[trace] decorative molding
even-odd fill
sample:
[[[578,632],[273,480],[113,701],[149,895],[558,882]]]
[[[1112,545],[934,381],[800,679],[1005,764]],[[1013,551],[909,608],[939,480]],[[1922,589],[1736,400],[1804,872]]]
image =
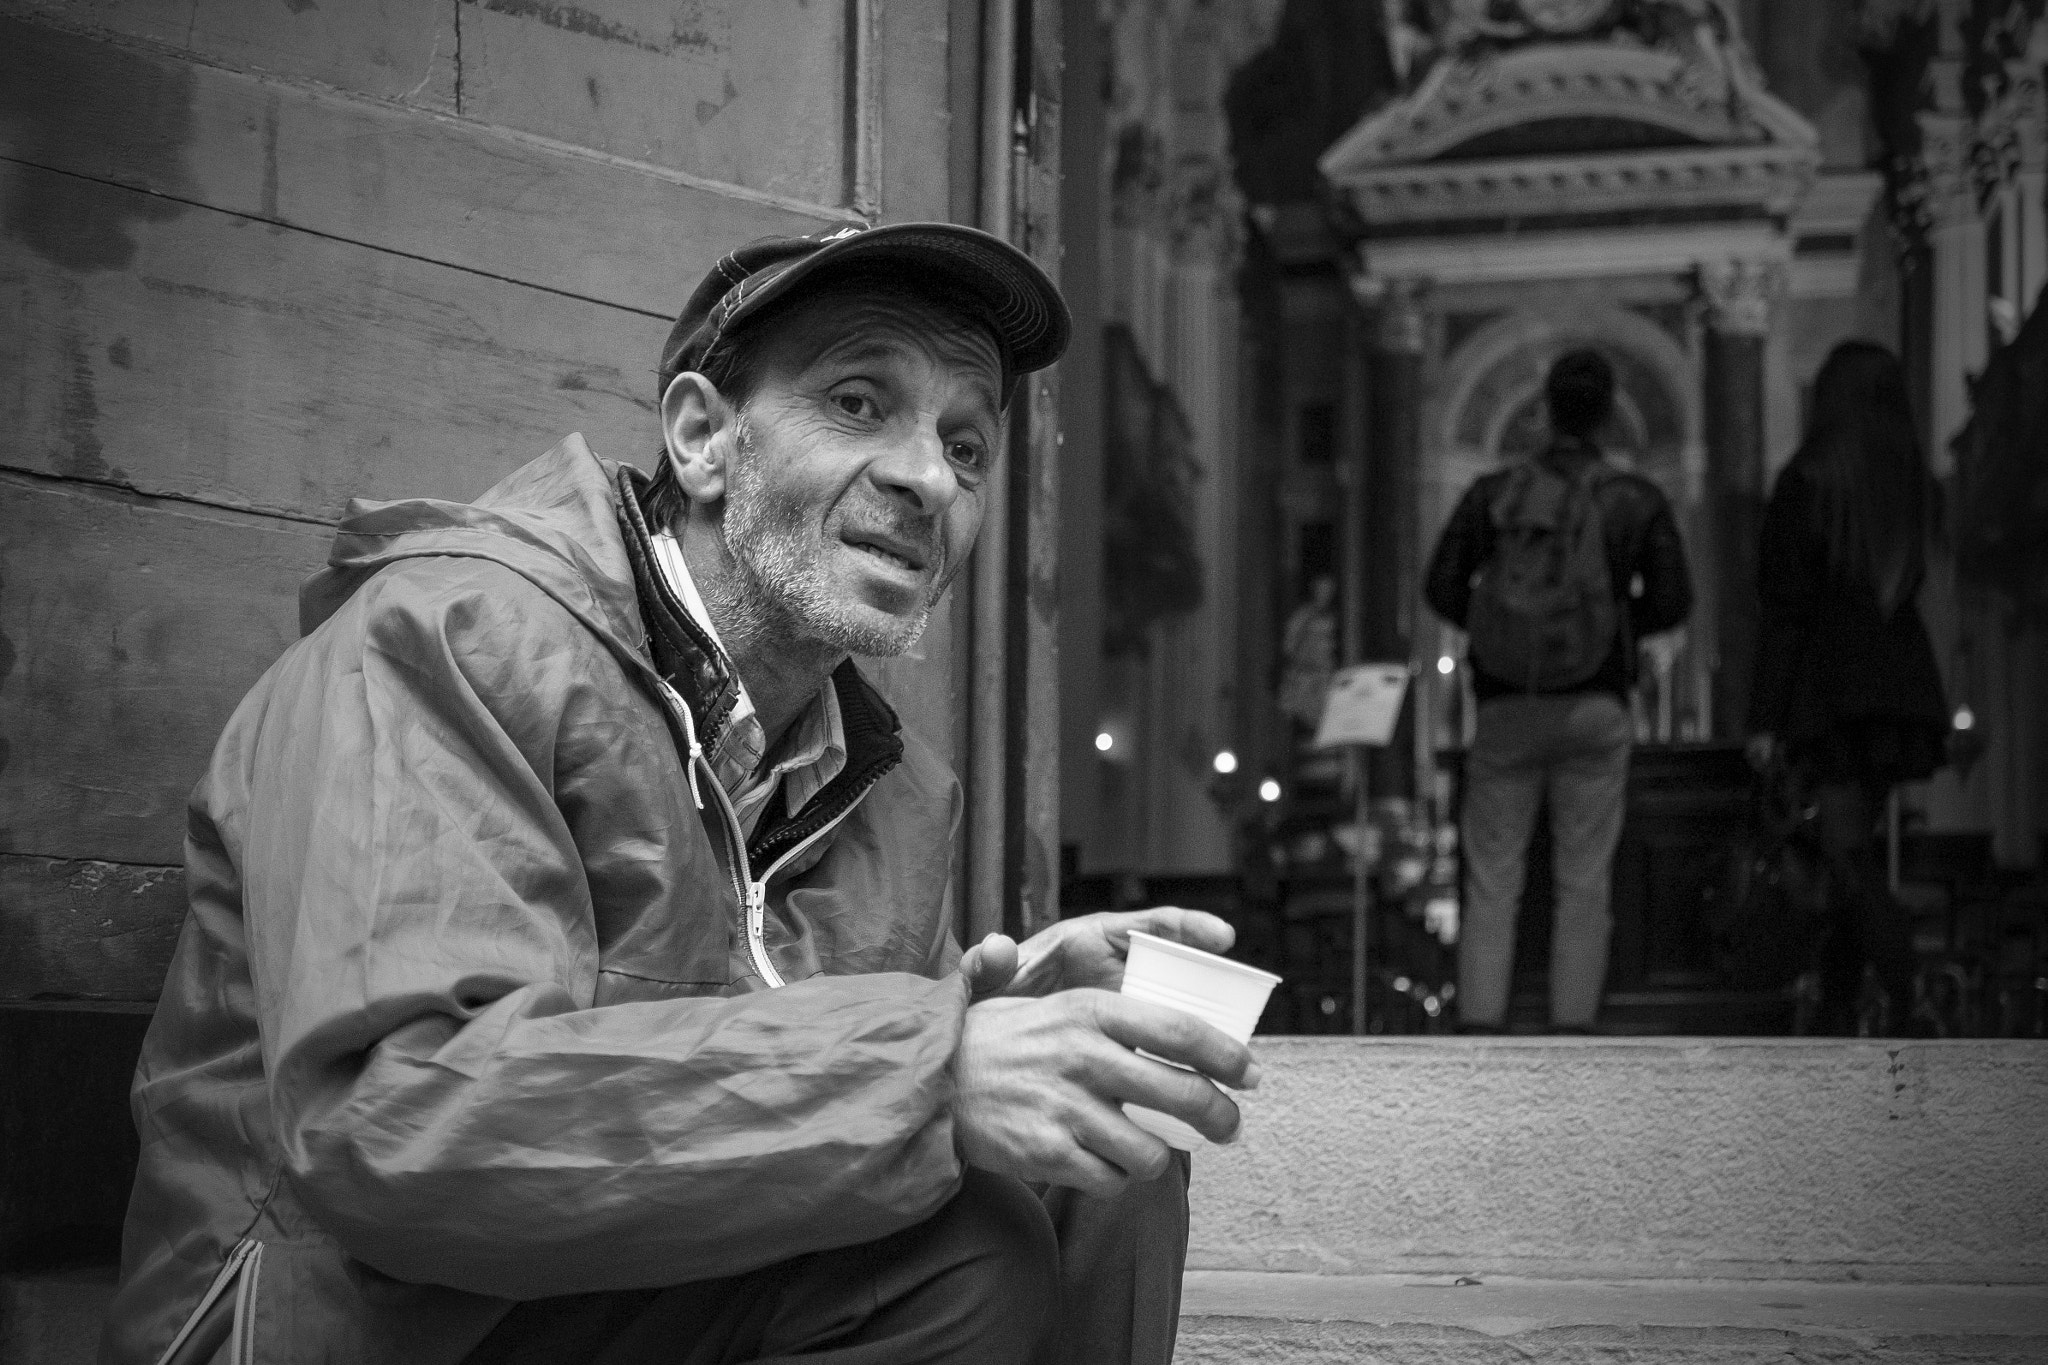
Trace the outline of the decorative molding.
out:
[[[1784,262],[1791,256],[1788,242],[1773,224],[1753,222],[1565,230],[1504,235],[1426,236],[1367,241],[1359,247],[1360,262],[1368,275],[1388,278],[1427,277],[1439,286],[1601,278],[1635,275],[1690,275],[1702,261],[1735,258]]]
[[[1883,188],[1883,177],[1875,171],[1832,171],[1821,173],[1800,201],[1789,227],[1794,236],[1829,235],[1849,236],[1860,232]]]
[[[1441,60],[1415,92],[1363,120],[1328,149],[1319,163],[1325,176],[1341,185],[1368,169],[1433,160],[1485,134],[1536,121],[1574,118],[1612,119],[1642,125],[1693,143],[1802,147],[1817,156],[1817,135],[1811,125],[1787,105],[1751,83],[1742,62],[1694,50],[1651,49],[1611,41],[1538,44],[1503,53]]]
[[[1696,271],[1701,293],[1708,306],[1708,322],[1714,331],[1727,335],[1762,337],[1770,332],[1775,305],[1785,292],[1788,272],[1780,261],[1735,258],[1701,263]]]
[[[1750,207],[1767,216],[1784,217],[1798,205],[1814,180],[1819,159],[1809,148],[1763,145],[1541,158],[1440,162],[1356,171],[1337,183],[1357,215],[1372,228],[1555,215],[1589,215],[1648,210]]]

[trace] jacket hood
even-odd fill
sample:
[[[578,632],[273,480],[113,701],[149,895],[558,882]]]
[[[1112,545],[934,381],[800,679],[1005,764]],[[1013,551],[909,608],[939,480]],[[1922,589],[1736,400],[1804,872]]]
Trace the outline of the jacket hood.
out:
[[[643,663],[644,628],[636,600],[633,570],[622,540],[612,482],[617,466],[594,455],[580,434],[571,434],[543,455],[511,474],[472,504],[420,497],[393,501],[350,500],[324,569],[309,579],[300,591],[300,633],[309,635],[377,571],[402,559],[445,556],[488,559],[515,571],[553,598],[623,658]]]

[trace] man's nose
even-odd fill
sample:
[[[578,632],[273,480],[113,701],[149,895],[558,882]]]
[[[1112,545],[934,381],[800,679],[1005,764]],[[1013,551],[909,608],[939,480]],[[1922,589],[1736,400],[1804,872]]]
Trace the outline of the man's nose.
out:
[[[873,465],[873,477],[883,490],[907,501],[918,511],[927,515],[937,515],[945,511],[959,491],[958,477],[945,455],[945,442],[931,421],[920,421],[905,440],[893,443],[887,453]]]

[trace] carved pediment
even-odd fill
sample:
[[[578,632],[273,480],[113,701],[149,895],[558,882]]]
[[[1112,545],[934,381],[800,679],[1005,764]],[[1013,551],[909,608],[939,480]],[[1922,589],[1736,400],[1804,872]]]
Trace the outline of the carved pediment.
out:
[[[1719,52],[1647,49],[1606,42],[1550,44],[1441,60],[1416,91],[1367,117],[1336,143],[1321,160],[1325,174],[1335,179],[1352,170],[1475,155],[1469,148],[1497,141],[1504,130],[1546,124],[1580,143],[1545,150],[1576,153],[1636,149],[1651,141],[1665,145],[1705,144],[1814,143],[1814,131],[1795,111],[1753,85],[1734,60]]]
[[[1820,160],[1816,132],[1798,113],[1766,91],[1746,53],[1732,35],[1704,20],[1645,42],[1639,33],[1615,29],[1601,41],[1541,41],[1506,47],[1471,40],[1445,51],[1411,92],[1364,118],[1325,152],[1318,166],[1369,230],[1462,220],[1592,216],[1638,211],[1722,214],[1732,208],[1782,218],[1809,185]]]

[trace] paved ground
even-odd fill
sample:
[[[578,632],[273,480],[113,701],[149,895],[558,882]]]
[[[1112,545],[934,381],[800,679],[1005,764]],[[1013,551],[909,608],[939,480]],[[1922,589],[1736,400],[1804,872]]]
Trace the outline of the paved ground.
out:
[[[1184,1288],[1180,1365],[1281,1361],[1310,1365],[1385,1359],[1408,1365],[1545,1365],[1581,1362],[1702,1365],[1718,1361],[1995,1363],[2048,1361],[2048,1286],[1887,1284],[1775,1280],[1558,1281],[1489,1277],[1480,1283],[1457,1284],[1451,1276],[1339,1276],[1229,1271],[1192,1271]]]

